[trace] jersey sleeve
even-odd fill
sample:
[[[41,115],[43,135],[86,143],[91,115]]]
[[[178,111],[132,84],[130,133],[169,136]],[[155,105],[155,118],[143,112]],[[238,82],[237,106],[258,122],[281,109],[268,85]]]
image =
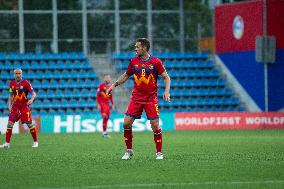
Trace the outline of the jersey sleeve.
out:
[[[102,91],[102,84],[99,84],[98,88],[97,89],[97,93],[96,95],[98,98],[100,91]]]
[[[157,59],[156,68],[158,72],[159,75],[166,71],[166,70],[164,66],[164,65],[160,59]]]
[[[128,67],[126,71],[126,74],[129,75],[133,75],[132,64],[132,60],[130,60]]]
[[[25,87],[26,85],[26,89],[28,92],[32,92],[33,90],[33,88],[31,84],[29,84],[31,83],[27,81]]]

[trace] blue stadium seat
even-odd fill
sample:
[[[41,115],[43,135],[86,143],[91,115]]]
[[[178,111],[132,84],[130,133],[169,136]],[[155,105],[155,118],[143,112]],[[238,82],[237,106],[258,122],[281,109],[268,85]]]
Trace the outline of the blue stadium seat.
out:
[[[63,69],[68,68],[68,67],[64,61],[60,60],[58,61],[57,62],[57,68],[59,69]]]
[[[60,106],[60,108],[66,108],[70,106],[69,102],[66,98],[62,98],[64,99],[61,99]]]
[[[36,79],[37,80],[35,80],[30,84],[34,87],[32,88],[41,88],[41,82],[40,81]]]
[[[74,115],[75,113],[75,111],[71,108],[67,108],[66,113],[68,115]]]
[[[0,89],[1,99],[6,102],[9,94],[7,92],[10,79],[13,79],[13,69],[20,66],[24,71],[24,78],[29,79],[38,94],[38,98],[33,106],[38,113],[46,112],[51,113],[75,113],[79,111],[92,113],[97,112],[94,108],[96,108],[95,98],[96,96],[96,87],[100,82],[92,68],[91,64],[83,53],[70,53],[65,52],[61,53],[29,53],[25,54],[17,53],[0,53],[0,66],[1,74]],[[234,93],[228,86],[226,80],[222,78],[222,72],[215,67],[215,63],[209,59],[208,53],[178,52],[174,52],[166,53],[164,52],[152,53],[162,59],[172,80],[171,89],[172,103],[167,103],[161,99],[160,110],[179,111],[209,111],[220,110],[233,111],[245,109],[239,104],[241,103],[238,98],[233,97]],[[133,52],[125,53],[113,54],[113,61],[119,73],[123,73],[129,64],[129,59],[135,56]],[[162,98],[165,86],[164,81],[160,78],[157,83],[162,89],[158,90],[159,99]],[[133,87],[133,77],[126,82],[125,86],[129,87]],[[52,102],[48,104],[48,100]],[[5,111],[0,109],[2,113]],[[62,102],[62,99],[67,100]]]
[[[50,105],[50,108],[60,108],[61,107],[60,102],[60,100],[55,98],[53,98]]]
[[[48,111],[47,110],[42,108],[41,110],[40,108],[40,114],[43,115],[48,115]]]
[[[78,92],[78,96],[79,95],[83,97],[87,98],[92,96],[92,92],[91,94],[90,90],[86,89],[82,89],[82,90]]]
[[[41,106],[43,108],[50,108],[52,105],[52,101],[50,99],[46,98],[47,99],[43,99]]]
[[[79,104],[78,101],[79,100],[71,99],[69,102],[69,103],[71,107],[75,107]],[[74,96],[74,95],[73,94],[73,96]]]
[[[55,90],[51,88],[49,89],[48,89],[46,93],[48,98],[55,98],[56,97],[55,92]]]
[[[13,69],[13,66],[10,60],[6,60],[4,64],[5,66],[3,67],[7,70]]]
[[[61,115],[65,115],[65,113],[64,109],[60,108],[56,111],[56,114]]]
[[[41,84],[42,88],[50,88],[50,84],[48,80],[44,79],[41,81]]]
[[[55,88],[59,88],[60,87],[58,81],[55,79],[51,79],[50,82],[50,87]]]
[[[40,90],[35,92],[39,93],[38,94],[38,98],[47,98],[47,92],[44,90]]]
[[[65,98],[71,98],[73,96],[72,92],[73,91],[69,89],[65,89],[63,93]]]
[[[4,79],[9,79],[10,77],[10,75],[8,71],[1,70],[3,71],[1,71],[2,73],[1,74],[1,78]]]
[[[56,115],[57,113],[57,111],[55,109],[51,108],[48,110],[48,115]]]
[[[57,69],[58,67],[56,62],[52,60],[51,59],[48,63],[48,68],[51,69]]]
[[[73,99],[75,97],[81,97],[81,94],[80,96],[81,91],[79,89],[75,89],[72,91],[72,95]]]
[[[63,90],[59,89],[56,89],[55,94],[56,97],[59,98],[64,98],[64,94]]]
[[[39,63],[40,68],[43,69],[48,69],[48,65],[46,61],[45,60],[41,60]]]

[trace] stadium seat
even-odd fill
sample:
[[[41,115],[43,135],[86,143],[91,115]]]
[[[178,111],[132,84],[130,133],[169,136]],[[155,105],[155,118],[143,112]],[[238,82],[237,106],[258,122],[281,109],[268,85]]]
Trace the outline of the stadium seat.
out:
[[[97,79],[97,75],[92,68],[91,64],[83,53],[72,53],[64,52],[62,53],[0,53],[0,65],[1,75],[0,88],[1,100],[6,103],[9,96],[7,92],[10,80],[13,79],[13,68],[20,67],[24,70],[24,77],[30,81],[38,95],[37,99],[33,105],[34,111],[40,114],[45,113],[66,113],[67,109],[69,113],[75,113],[79,110],[91,113],[95,111],[96,86],[101,82]],[[162,59],[172,80],[171,87],[171,94],[173,101],[172,103],[161,101],[160,110],[177,111],[189,111],[214,110],[212,107],[229,110],[241,111],[244,110],[239,99],[234,97],[234,91],[228,85],[221,72],[212,60],[209,59],[208,53],[178,52],[161,52],[153,54]],[[113,54],[112,58],[118,73],[123,73],[129,64],[129,59],[133,57],[134,52]],[[160,100],[162,97],[165,85],[163,79],[159,78],[158,83],[159,89],[158,94]],[[133,87],[133,76],[124,85],[129,88]],[[0,109],[3,114],[6,110],[6,106],[5,109]],[[62,102],[62,98],[67,100]],[[84,104],[88,108],[82,107]]]

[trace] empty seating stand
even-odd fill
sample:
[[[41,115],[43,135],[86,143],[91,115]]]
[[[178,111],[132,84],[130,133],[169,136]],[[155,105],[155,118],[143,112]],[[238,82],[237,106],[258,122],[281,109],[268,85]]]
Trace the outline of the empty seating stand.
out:
[[[7,116],[8,112],[7,103],[9,94],[8,89],[10,80],[14,79],[13,72],[14,68],[21,68],[23,71],[23,78],[30,81],[37,95],[35,102],[31,105],[33,115],[40,114],[46,114],[50,115],[57,114],[70,114],[93,113],[97,111],[95,100],[97,87],[100,82],[90,63],[88,61],[86,57],[83,53],[77,53],[28,53],[24,54],[14,53],[0,53],[0,69],[1,73],[0,90],[1,95],[0,98],[0,112],[2,116]]]
[[[158,83],[159,89],[158,91],[160,110],[173,111],[185,111],[189,112],[194,111],[245,111],[240,101],[229,86],[221,71],[209,57],[209,53],[198,53],[188,52],[186,53],[152,53],[154,55],[162,60],[171,78],[171,95],[172,101],[169,103],[162,100],[165,84],[163,80],[159,78]],[[116,69],[121,73],[122,73],[126,70],[130,60],[135,54],[131,52],[132,53],[125,53],[113,54],[112,58]],[[129,88],[133,87],[133,82],[127,82],[125,85]]]

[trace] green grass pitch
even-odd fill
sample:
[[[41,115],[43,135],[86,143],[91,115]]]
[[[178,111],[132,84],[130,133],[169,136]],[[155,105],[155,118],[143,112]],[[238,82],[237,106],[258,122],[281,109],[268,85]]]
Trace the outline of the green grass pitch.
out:
[[[152,133],[148,132],[134,133],[134,158],[128,161],[121,160],[124,150],[123,133],[111,133],[112,139],[103,138],[99,133],[77,134],[39,134],[40,145],[38,149],[31,148],[31,138],[30,134],[20,135],[13,135],[10,150],[0,149],[0,188],[7,189],[27,188],[32,189],[38,188],[45,189],[57,189],[78,188],[82,189],[111,188],[153,188],[157,189],[164,188],[198,188],[202,189],[249,188],[261,189],[266,188],[284,188],[284,130],[259,130],[255,131],[182,131],[164,132],[163,144],[164,160],[155,160],[155,150]],[[4,135],[0,135],[1,141],[5,140]]]

